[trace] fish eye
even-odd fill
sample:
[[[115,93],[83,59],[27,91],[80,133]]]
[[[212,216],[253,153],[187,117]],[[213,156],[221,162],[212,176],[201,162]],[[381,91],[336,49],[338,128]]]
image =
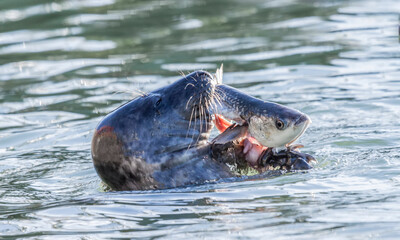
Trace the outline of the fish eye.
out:
[[[285,126],[284,122],[278,119],[277,119],[275,123],[277,129],[279,130],[283,130],[285,127]]]

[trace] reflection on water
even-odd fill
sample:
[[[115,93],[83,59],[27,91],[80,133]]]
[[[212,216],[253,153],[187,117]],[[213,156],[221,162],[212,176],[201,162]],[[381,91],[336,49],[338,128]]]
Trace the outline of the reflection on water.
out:
[[[400,233],[400,152],[400,72],[398,26],[400,5],[396,0],[378,1],[202,1],[124,1],[120,0],[94,1],[61,1],[35,0],[26,2],[2,0],[0,6],[0,236],[49,239],[60,238],[121,238],[125,237],[278,238],[396,238]],[[213,70],[224,62],[224,82],[257,97],[289,105],[310,115],[314,123],[299,141],[306,146],[305,151],[317,157],[319,163],[310,172],[291,174],[267,180],[212,184],[160,191],[105,193],[91,163],[90,143],[94,128],[104,114],[144,91],[150,91],[176,80],[180,71],[187,72],[197,69]]]

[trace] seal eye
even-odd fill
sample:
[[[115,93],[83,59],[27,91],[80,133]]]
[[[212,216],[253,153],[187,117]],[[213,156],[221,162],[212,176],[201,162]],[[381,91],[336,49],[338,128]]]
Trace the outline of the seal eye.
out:
[[[159,99],[155,104],[156,107],[160,105],[162,100],[160,97]]]
[[[275,123],[278,130],[280,130],[284,129],[285,125],[284,122],[278,119],[277,121],[276,119],[276,123]]]

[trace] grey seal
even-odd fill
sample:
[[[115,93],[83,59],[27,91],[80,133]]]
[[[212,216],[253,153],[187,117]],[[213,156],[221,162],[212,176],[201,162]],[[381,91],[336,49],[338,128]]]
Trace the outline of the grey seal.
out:
[[[214,75],[204,71],[196,71],[185,76],[171,84],[138,97],[124,104],[104,117],[96,128],[92,141],[91,153],[95,169],[105,184],[113,190],[137,190],[171,188],[214,181],[239,176],[224,161],[218,160],[212,152],[219,148],[213,148],[213,142],[209,140],[211,131],[219,117],[234,121],[238,125],[246,127],[240,130],[242,139],[239,149],[236,143],[233,147],[243,152],[237,156],[248,162],[250,166],[257,168],[261,158],[265,159],[265,148],[273,148],[290,144],[302,135],[311,121],[307,115],[297,110],[276,103],[260,100],[229,86],[222,84],[222,68]],[[221,129],[221,121],[217,125]],[[221,130],[227,130],[226,126]]]

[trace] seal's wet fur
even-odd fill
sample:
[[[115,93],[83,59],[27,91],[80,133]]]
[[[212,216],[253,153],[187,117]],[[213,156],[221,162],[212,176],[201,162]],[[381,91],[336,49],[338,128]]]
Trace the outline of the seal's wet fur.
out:
[[[95,168],[102,179],[108,186],[115,190],[132,190],[168,188],[192,184],[234,176],[225,165],[210,159],[208,140],[212,125],[210,114],[210,108],[215,105],[214,100],[216,79],[205,71],[196,71],[172,84],[134,99],[115,110],[104,118],[97,127],[92,142],[92,156]]]

